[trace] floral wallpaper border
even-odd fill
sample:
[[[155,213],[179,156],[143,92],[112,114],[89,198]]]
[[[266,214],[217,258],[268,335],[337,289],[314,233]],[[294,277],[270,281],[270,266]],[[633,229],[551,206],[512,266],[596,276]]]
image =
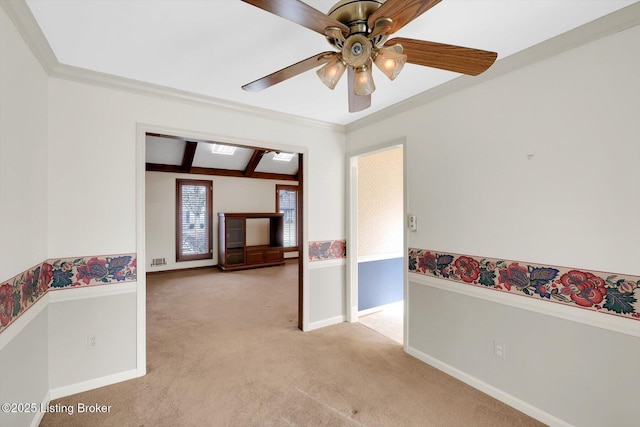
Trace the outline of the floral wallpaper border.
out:
[[[553,302],[636,320],[640,320],[640,305],[638,301],[640,282],[640,276],[599,272],[565,267],[549,266],[525,262],[440,252],[429,250],[409,248],[409,272],[440,278],[466,284]]]
[[[0,333],[2,331],[49,291],[136,281],[137,263],[136,254],[126,254],[124,255],[94,256],[54,259],[47,260],[0,284]]]
[[[346,240],[329,240],[327,241],[315,241],[309,242],[309,261],[317,261],[346,258]]]

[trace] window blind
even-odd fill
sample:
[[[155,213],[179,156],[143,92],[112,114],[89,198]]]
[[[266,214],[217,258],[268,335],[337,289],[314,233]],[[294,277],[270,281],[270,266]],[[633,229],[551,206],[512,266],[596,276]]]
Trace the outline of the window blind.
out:
[[[178,226],[177,240],[178,260],[187,260],[207,258],[211,256],[211,232],[210,228],[211,220],[211,183],[204,180],[202,184],[197,182],[186,180],[178,180],[178,209],[177,228]]]
[[[297,239],[297,190],[285,189],[280,188],[278,191],[278,200],[279,212],[284,213],[284,247],[297,247],[298,244]]]

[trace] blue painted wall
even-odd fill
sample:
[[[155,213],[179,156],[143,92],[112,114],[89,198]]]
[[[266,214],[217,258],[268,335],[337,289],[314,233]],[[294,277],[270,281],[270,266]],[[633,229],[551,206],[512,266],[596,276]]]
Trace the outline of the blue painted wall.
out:
[[[403,258],[396,258],[392,259],[358,263],[358,307],[359,311],[399,301],[403,299]]]

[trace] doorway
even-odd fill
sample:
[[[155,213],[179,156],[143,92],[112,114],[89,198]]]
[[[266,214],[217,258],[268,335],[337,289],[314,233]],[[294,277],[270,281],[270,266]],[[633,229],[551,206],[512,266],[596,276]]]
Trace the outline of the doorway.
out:
[[[358,321],[397,342],[404,344],[406,245],[404,220],[405,216],[405,151],[403,142],[381,146],[376,149],[350,155],[349,164],[351,170],[349,176],[349,235],[351,243],[349,254],[349,278],[350,306],[349,321]]]
[[[276,175],[283,175],[278,179],[273,180],[273,190],[268,192],[268,197],[273,203],[268,207],[246,206],[242,207],[214,206],[213,212],[238,209],[245,211],[259,210],[264,211],[275,211],[276,193],[276,182],[285,178],[286,172],[262,172],[259,165],[261,157],[282,152],[295,154],[298,170],[293,181],[297,181],[298,191],[297,197],[298,219],[296,226],[299,253],[297,278],[298,300],[298,316],[297,327],[304,330],[309,325],[305,287],[307,282],[308,261],[303,255],[303,248],[309,244],[306,234],[307,213],[306,176],[308,157],[307,147],[284,145],[260,141],[240,140],[222,135],[204,134],[158,126],[138,124],[136,134],[136,208],[136,235],[137,239],[136,248],[138,256],[137,327],[137,355],[138,375],[145,375],[146,368],[146,274],[156,257],[149,254],[147,248],[147,232],[148,224],[146,212],[148,209],[146,191],[147,186],[146,177],[146,145],[147,135],[178,135],[183,142],[196,141],[207,143],[199,145],[212,145],[216,143],[248,149],[260,154],[252,156],[250,161],[241,172],[229,171],[228,175],[211,173],[224,178],[237,177],[244,182],[247,178],[247,172],[250,168],[260,180],[270,180]],[[191,151],[192,157],[187,155],[186,149],[177,166],[172,167],[183,167],[185,160],[189,157],[193,160],[193,154],[198,150],[196,145]],[[204,167],[194,167],[193,173],[203,174]],[[216,216],[215,214],[212,227],[217,229]],[[213,242],[217,247],[217,236]],[[216,197],[214,188],[214,205]],[[255,202],[254,198],[247,203]],[[182,169],[177,173],[185,173]],[[216,175],[208,178],[216,179]],[[218,257],[214,254],[214,261]],[[159,208],[154,205],[153,209]]]

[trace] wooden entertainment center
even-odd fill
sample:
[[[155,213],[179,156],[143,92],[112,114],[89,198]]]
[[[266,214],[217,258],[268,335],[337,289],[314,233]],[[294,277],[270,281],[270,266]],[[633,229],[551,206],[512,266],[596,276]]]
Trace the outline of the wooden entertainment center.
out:
[[[218,213],[219,224],[218,241],[218,267],[224,271],[230,271],[278,265],[284,265],[283,237],[284,223],[284,214],[280,213]],[[269,244],[247,246],[247,219],[266,219],[269,223]]]

